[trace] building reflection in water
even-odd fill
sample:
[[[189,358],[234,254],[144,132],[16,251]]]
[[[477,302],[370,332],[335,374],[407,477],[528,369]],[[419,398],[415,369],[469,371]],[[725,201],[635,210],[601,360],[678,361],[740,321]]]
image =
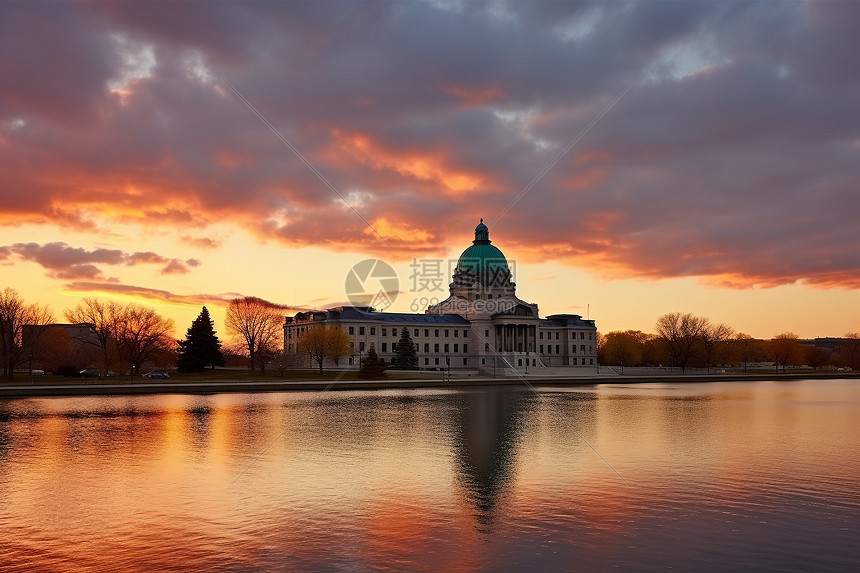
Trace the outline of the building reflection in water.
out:
[[[514,481],[516,469],[515,458],[522,435],[524,415],[536,400],[536,396],[526,389],[503,387],[486,387],[459,394],[457,407],[452,410],[453,416],[451,427],[454,431],[457,466],[457,479],[464,490],[469,503],[474,507],[478,530],[484,533],[492,532],[494,517],[509,485]]]

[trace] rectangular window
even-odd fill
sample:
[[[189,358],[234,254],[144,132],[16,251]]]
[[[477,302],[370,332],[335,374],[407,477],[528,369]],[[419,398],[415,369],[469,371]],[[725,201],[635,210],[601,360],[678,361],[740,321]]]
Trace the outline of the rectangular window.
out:
[[[424,360],[424,364],[427,365],[429,365],[429,358],[425,358]]]
[[[541,339],[545,338],[544,337],[544,333],[542,332],[540,332],[539,337]]]
[[[592,365],[594,364],[594,360],[592,359],[590,359],[590,364]]]
[[[585,345],[580,345],[580,349],[581,353],[585,354],[586,353],[586,349]]]
[[[424,335],[425,337],[429,337],[429,329],[424,329]]]
[[[349,333],[350,335],[354,335],[354,328],[355,327],[351,326],[349,328]]]
[[[364,343],[363,341],[359,343],[359,352],[364,352],[365,348],[365,341]]]
[[[560,345],[556,345],[555,348],[555,352],[556,354],[560,354]]]
[[[370,335],[372,336],[376,334],[376,328],[374,327],[370,327]]]
[[[434,335],[435,337],[439,337],[439,329],[434,329]]]
[[[580,332],[580,339],[583,340],[584,340],[585,336],[585,333],[584,332]]]
[[[590,331],[589,334],[588,339],[591,340],[592,340],[592,334]]]
[[[540,348],[540,353],[543,354],[544,352],[544,345],[540,345],[539,350]]]
[[[445,337],[448,337],[449,335],[449,330],[447,329],[445,329],[444,334]]]
[[[387,336],[387,328],[382,328],[382,336]],[[373,335],[373,332],[372,333]]]
[[[459,346],[458,344],[454,344],[454,353],[457,353],[459,350]]]
[[[488,338],[489,336],[489,330],[485,330],[485,338]]]
[[[575,343],[573,346],[572,344],[572,353],[575,354],[576,354],[577,350]]]
[[[555,339],[558,340],[559,340],[559,334],[561,333],[557,332],[555,334]]]
[[[463,352],[466,353],[468,352],[468,346],[465,342],[463,345]]]
[[[449,348],[449,344],[446,343],[444,346],[444,351],[445,353],[449,353],[450,352]]]
[[[466,338],[468,337],[468,330],[464,329],[463,330],[463,337]]]
[[[547,354],[551,354],[552,352],[552,347],[551,345],[547,345]]]
[[[436,343],[434,345],[434,352],[437,353],[439,352],[439,345],[440,344]]]
[[[457,338],[459,334],[459,332],[456,328],[454,331],[454,337]]]
[[[463,364],[465,367],[468,363],[468,359],[467,358],[463,358]]]
[[[424,352],[429,352],[429,343],[425,343],[424,346]]]
[[[365,327],[359,327],[359,335],[364,335],[365,333]]]
[[[381,345],[381,351],[383,352],[387,352],[387,343],[383,342]]]
[[[481,364],[484,365],[486,364],[485,359],[486,358],[482,358],[481,360]]]
[[[417,329],[414,329],[413,334],[414,337],[418,337],[419,335],[419,329],[415,328]]]
[[[577,358],[573,358],[573,361],[572,363],[575,367],[578,363],[578,359]]]
[[[353,353],[354,351],[354,343],[352,342],[350,342],[350,352]]]
[[[439,358],[435,358],[435,365],[439,365]]]
[[[487,343],[485,343],[485,352],[489,352],[490,351],[489,344]]]

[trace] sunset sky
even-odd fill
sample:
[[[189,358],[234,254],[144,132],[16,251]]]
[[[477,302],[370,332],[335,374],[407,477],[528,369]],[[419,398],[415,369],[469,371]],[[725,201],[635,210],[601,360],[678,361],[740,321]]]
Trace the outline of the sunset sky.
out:
[[[515,263],[519,297],[539,304],[541,314],[573,313],[591,316],[602,332],[629,328],[653,331],[656,317],[671,311],[694,312],[761,338],[792,330],[802,337],[837,336],[860,328],[860,1],[663,1],[493,2],[1,2],[0,17],[0,286],[16,288],[26,301],[50,304],[59,319],[85,295],[154,305],[184,332],[205,303],[222,333],[225,300],[250,294],[295,308],[316,308],[348,300],[343,283],[352,264],[381,257],[397,268],[401,288],[391,311],[423,310],[422,299],[447,297],[448,263],[471,243],[481,217],[494,243]],[[418,290],[410,274],[442,258],[443,290]]]

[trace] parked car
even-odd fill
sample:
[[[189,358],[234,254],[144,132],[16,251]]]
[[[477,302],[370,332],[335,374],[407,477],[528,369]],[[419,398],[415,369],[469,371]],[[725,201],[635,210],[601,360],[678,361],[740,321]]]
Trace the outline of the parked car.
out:
[[[145,378],[152,379],[169,379],[170,377],[168,372],[161,370],[154,370],[141,375]]]
[[[80,371],[78,375],[82,377],[101,377],[101,370],[94,368],[85,369]]]

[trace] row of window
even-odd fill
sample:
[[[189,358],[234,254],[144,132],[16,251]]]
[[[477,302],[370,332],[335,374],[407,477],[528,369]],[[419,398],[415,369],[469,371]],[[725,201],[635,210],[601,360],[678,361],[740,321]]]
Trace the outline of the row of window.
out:
[[[552,345],[546,345],[546,352],[544,352],[544,345],[540,345],[539,348],[540,353],[552,354],[553,350]],[[585,344],[579,346],[580,353],[584,354],[587,352]],[[577,351],[577,347],[574,343],[571,348],[571,353],[576,355]],[[555,345],[555,354],[560,354],[560,345]]]
[[[450,337],[452,332],[454,338],[459,338],[461,334],[463,338],[468,338],[468,329],[435,329],[423,328],[423,337],[430,337],[431,330],[434,337],[440,337],[440,333],[445,337]],[[370,336],[376,336],[377,327],[373,326],[369,327],[361,326],[348,326],[348,335],[355,335],[357,329],[359,335],[365,335],[368,329]],[[544,339],[544,334],[546,334],[546,339],[552,339],[553,332],[545,332],[541,331],[539,334],[539,339]],[[399,332],[397,328],[390,328],[390,336],[395,338],[399,337]],[[389,337],[389,328],[385,327],[381,327],[381,337]],[[413,337],[420,337],[422,329],[416,328],[413,331]],[[297,334],[300,335],[306,331],[307,327],[299,327]],[[585,340],[585,332],[580,331],[579,336],[580,340]],[[555,331],[555,340],[560,340],[560,332]],[[292,338],[292,329],[288,329],[288,338]],[[485,338],[489,338],[490,334],[489,330],[485,330]],[[588,340],[592,340],[593,332],[588,332]],[[572,336],[576,339],[576,331]]]
[[[447,343],[443,345],[436,343],[433,346],[433,353],[440,353],[440,347],[442,352],[447,354],[451,352],[451,344]],[[380,342],[380,353],[388,353],[388,342]],[[460,353],[460,343],[453,343],[453,353]],[[359,341],[359,351],[362,352],[365,350],[365,341]],[[430,353],[430,343],[424,343],[424,353]],[[464,343],[462,346],[462,353],[468,353],[468,344]],[[396,352],[397,343],[391,343],[391,352]],[[416,353],[420,351],[420,344],[415,344]],[[350,342],[350,347],[351,351],[354,351],[354,343]]]
[[[443,337],[450,337],[452,330],[454,338],[459,338],[462,331],[462,338],[468,338],[468,329],[432,329],[434,338],[435,337],[440,337],[440,332],[444,332]],[[376,336],[377,327],[373,326],[369,327],[359,326],[357,329],[359,335],[365,335],[368,328],[370,336]],[[400,337],[398,328],[391,328],[391,337]],[[385,337],[389,336],[388,327],[381,327],[381,336]],[[347,334],[354,335],[356,331],[356,327],[349,325]],[[414,328],[412,335],[414,337],[419,337],[422,329]],[[429,337],[432,330],[426,327],[423,331],[424,337]]]
[[[433,364],[436,366],[440,366],[440,358],[433,358]],[[424,358],[424,366],[430,366],[430,358]],[[463,357],[462,362],[462,366],[468,366],[468,359]],[[354,359],[351,355],[348,359],[349,365],[354,365]],[[447,363],[446,362],[446,366],[451,364]]]
[[[579,337],[581,340],[585,340],[585,332],[581,331],[579,333]],[[553,332],[546,332],[546,339],[552,339]],[[555,330],[555,340],[560,340],[560,332]],[[539,339],[544,339],[544,333],[542,330],[539,334]],[[588,336],[588,340],[592,340],[593,333],[589,331]],[[575,339],[576,337],[576,332],[572,332],[572,338]]]

